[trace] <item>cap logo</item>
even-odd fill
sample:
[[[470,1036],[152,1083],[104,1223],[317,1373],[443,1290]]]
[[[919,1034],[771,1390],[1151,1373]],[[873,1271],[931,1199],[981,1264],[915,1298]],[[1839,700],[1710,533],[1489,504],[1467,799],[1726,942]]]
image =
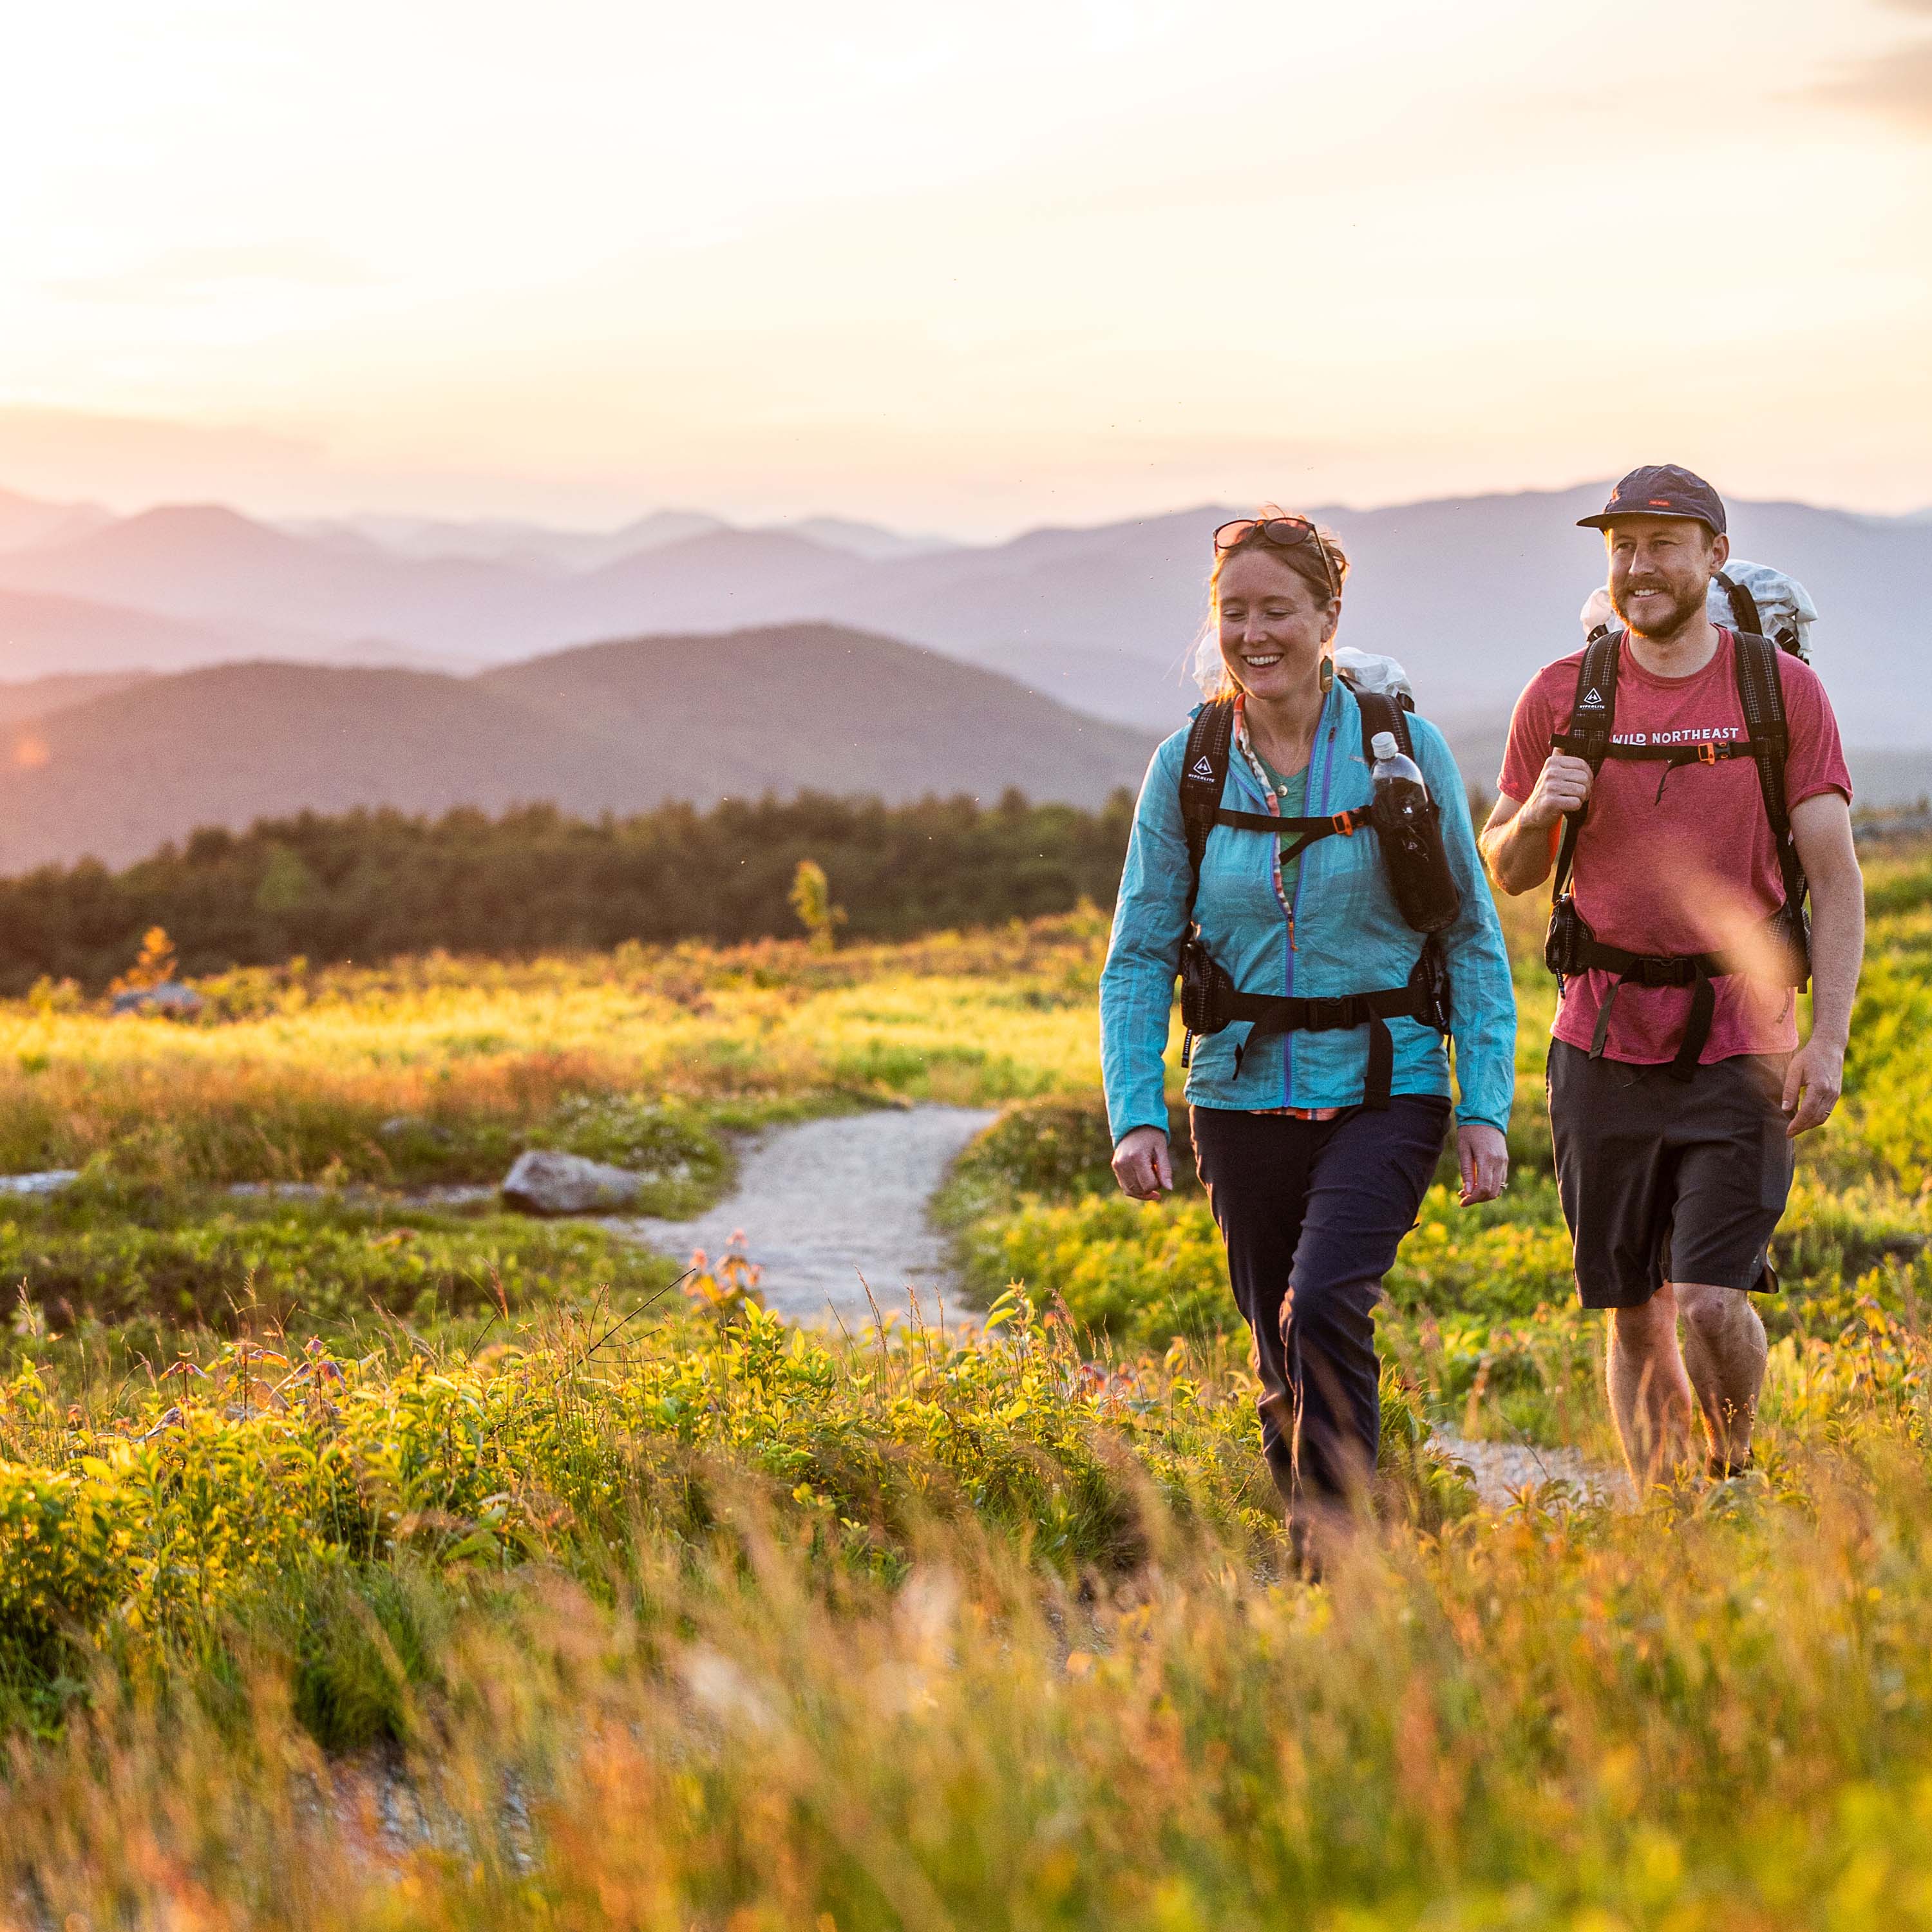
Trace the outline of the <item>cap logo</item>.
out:
[[[1204,754],[1196,760],[1191,771],[1191,776],[1198,778],[1211,780],[1214,776],[1214,767],[1207,756]]]
[[[1648,500],[1648,505],[1652,507],[1667,508],[1670,507],[1671,500],[1668,498],[1653,498]]]

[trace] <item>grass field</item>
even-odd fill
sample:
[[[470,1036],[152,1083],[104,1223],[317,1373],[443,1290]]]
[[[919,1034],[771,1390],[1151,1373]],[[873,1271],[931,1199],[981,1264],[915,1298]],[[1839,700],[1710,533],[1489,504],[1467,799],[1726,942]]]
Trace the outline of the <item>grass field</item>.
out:
[[[0,1170],[82,1169],[64,1194],[0,1198],[9,1317],[0,1347],[0,1925],[825,1928],[1565,1928],[1570,1932],[1932,1926],[1932,1355],[1923,1322],[1932,1222],[1932,859],[1874,866],[1870,957],[1843,1113],[1808,1147],[1783,1236],[1759,1477],[1612,1510],[1550,1487],[1490,1512],[1426,1440],[1429,1424],[1610,1454],[1591,1327],[1572,1310],[1538,1077],[1550,1004],[1527,904],[1506,908],[1524,1003],[1516,1177],[1504,1201],[1467,1214],[1436,1192],[1390,1283],[1379,1522],[1321,1587],[1289,1581],[1217,1250],[1197,1191],[1144,1210],[1110,1195],[1094,1036],[1103,922],[1089,915],[896,948],[638,950],[513,968],[434,958],[381,971],[256,970],[210,983],[198,1022],[109,1020],[55,988],[0,1009]],[[734,1130],[777,1118],[926,1097],[1004,1106],[939,1202],[988,1319],[983,1338],[805,1334],[671,1286],[677,1268],[588,1225],[536,1224],[403,1190],[497,1178],[521,1147],[560,1145],[648,1171],[657,1210],[711,1199],[730,1179]]]

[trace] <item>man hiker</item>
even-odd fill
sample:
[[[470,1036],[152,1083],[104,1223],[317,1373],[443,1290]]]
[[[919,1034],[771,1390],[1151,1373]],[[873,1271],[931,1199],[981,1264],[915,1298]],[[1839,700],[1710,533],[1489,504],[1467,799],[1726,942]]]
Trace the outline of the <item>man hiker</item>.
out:
[[[1558,1178],[1583,1306],[1611,1310],[1606,1371],[1611,1407],[1627,1460],[1639,1484],[1674,1474],[1691,1460],[1694,1396],[1708,1432],[1710,1472],[1720,1478],[1747,1468],[1767,1343],[1750,1294],[1776,1291],[1767,1249],[1791,1184],[1795,1137],[1822,1124],[1838,1100],[1864,935],[1863,890],[1850,829],[1850,784],[1830,703],[1809,666],[1753,634],[1713,624],[1706,598],[1729,554],[1724,503],[1708,483],[1676,465],[1633,470],[1585,526],[1604,531],[1616,628],[1537,674],[1516,704],[1483,855],[1503,890],[1520,895],[1556,872],[1547,960],[1560,978],[1546,1078]],[[1796,995],[1806,974],[1802,902],[1809,882],[1813,1028],[1798,1046]]]

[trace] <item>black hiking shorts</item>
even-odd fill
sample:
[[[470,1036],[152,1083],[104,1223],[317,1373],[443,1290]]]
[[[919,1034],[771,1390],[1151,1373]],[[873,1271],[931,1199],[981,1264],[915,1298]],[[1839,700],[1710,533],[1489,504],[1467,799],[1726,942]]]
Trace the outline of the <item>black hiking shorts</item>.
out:
[[[1582,1306],[1590,1308],[1635,1307],[1646,1303],[1666,1280],[1770,1293],[1778,1286],[1768,1262],[1768,1244],[1787,1202],[1795,1156],[1780,1102],[1788,1055],[1740,1055],[1699,1066],[1688,1082],[1672,1078],[1668,1068],[1591,1058],[1576,1046],[1552,1040],[1547,1064],[1547,1089],[1558,1181],[1564,1216],[1574,1244],[1576,1278]]]

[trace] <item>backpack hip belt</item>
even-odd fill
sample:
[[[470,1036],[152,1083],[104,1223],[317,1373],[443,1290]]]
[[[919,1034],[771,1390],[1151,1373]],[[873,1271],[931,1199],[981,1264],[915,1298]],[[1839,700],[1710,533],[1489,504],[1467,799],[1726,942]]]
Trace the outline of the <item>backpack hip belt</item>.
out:
[[[1763,928],[1766,938],[1783,964],[1780,982],[1802,989],[1809,982],[1808,933],[1804,908],[1808,887],[1792,838],[1783,778],[1788,740],[1775,647],[1754,633],[1734,632],[1734,666],[1747,730],[1745,741],[1666,747],[1623,746],[1612,742],[1617,674],[1624,633],[1618,630],[1594,640],[1583,653],[1569,728],[1552,736],[1552,749],[1585,758],[1595,774],[1607,759],[1661,764],[1658,797],[1672,770],[1748,756],[1757,764],[1762,796],[1778,856],[1786,898]],[[1579,812],[1567,814],[1555,872],[1544,961],[1560,982],[1592,968],[1617,975],[1598,1012],[1589,1057],[1602,1057],[1617,995],[1625,983],[1691,988],[1691,1006],[1670,1070],[1678,1080],[1691,1079],[1709,1035],[1715,1009],[1714,979],[1755,970],[1750,958],[1714,952],[1676,956],[1639,955],[1599,939],[1579,914],[1570,886],[1577,840],[1589,807]]]
[[[1218,1034],[1232,1023],[1250,1022],[1250,1032],[1235,1048],[1235,1072],[1238,1078],[1246,1051],[1260,1040],[1294,1032],[1370,1029],[1363,1105],[1372,1110],[1386,1110],[1391,1098],[1394,1050],[1388,1019],[1406,1016],[1444,1034],[1450,1026],[1447,963],[1438,934],[1430,934],[1406,986],[1336,995],[1303,997],[1241,992],[1208,949],[1194,916],[1202,858],[1210,832],[1216,826],[1293,837],[1280,856],[1286,863],[1321,838],[1375,829],[1372,807],[1365,806],[1324,818],[1287,818],[1223,808],[1221,800],[1232,743],[1234,702],[1224,699],[1204,706],[1190,732],[1180,782],[1180,803],[1192,872],[1188,926],[1180,958],[1183,1018],[1187,1034],[1181,1064],[1189,1065],[1195,1038]],[[1379,731],[1391,732],[1406,754],[1413,754],[1403,706],[1381,693],[1357,692],[1364,756],[1371,758],[1370,740]]]
[[[1690,1079],[1708,1040],[1715,1011],[1714,979],[1753,970],[1753,961],[1717,951],[1678,956],[1639,955],[1597,939],[1567,896],[1553,914],[1545,959],[1562,980],[1594,968],[1616,975],[1598,1010],[1589,1054],[1593,1059],[1602,1057],[1617,996],[1626,983],[1652,988],[1690,988],[1691,1006],[1670,1071],[1678,1080]],[[1783,910],[1766,924],[1766,939],[1792,963],[1784,982],[1802,987],[1808,980],[1808,971],[1793,950]]]
[[[1263,1040],[1296,1031],[1350,1030],[1366,1025],[1369,1030],[1364,1105],[1372,1110],[1386,1110],[1391,1098],[1394,1041],[1386,1022],[1390,1018],[1407,1017],[1440,1031],[1448,1030],[1447,974],[1438,938],[1430,936],[1407,984],[1401,987],[1330,996],[1286,996],[1241,993],[1229,983],[1219,989],[1216,1010],[1207,1017],[1217,1022],[1194,1030],[1210,1033],[1242,1020],[1252,1022],[1248,1034],[1235,1048],[1235,1072],[1238,1077],[1246,1051]],[[1224,980],[1226,974],[1216,964],[1213,970]]]

